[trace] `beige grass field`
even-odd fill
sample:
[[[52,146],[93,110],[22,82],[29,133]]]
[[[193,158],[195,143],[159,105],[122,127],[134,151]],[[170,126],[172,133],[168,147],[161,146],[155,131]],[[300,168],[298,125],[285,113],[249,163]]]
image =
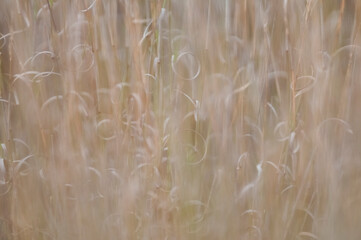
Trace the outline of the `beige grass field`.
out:
[[[199,240],[361,240],[361,0],[0,0],[0,240]]]

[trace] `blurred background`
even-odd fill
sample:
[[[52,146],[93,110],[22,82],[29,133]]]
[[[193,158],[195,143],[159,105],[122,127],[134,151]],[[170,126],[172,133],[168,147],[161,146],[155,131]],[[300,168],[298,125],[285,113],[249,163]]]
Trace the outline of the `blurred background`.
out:
[[[361,240],[361,115],[360,46],[361,0],[270,0],[183,0],[1,0],[0,8],[0,239],[18,240],[73,239],[186,239],[350,239]]]

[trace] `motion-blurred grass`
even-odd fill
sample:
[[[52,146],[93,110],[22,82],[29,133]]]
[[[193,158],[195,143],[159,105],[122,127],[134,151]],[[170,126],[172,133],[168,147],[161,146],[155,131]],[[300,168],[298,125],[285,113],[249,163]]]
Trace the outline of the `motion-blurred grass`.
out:
[[[273,239],[277,240],[304,239],[361,239],[361,96],[360,46],[361,1],[355,0],[108,0],[0,0],[0,9],[0,239],[18,240],[73,239],[87,240],[112,239]]]

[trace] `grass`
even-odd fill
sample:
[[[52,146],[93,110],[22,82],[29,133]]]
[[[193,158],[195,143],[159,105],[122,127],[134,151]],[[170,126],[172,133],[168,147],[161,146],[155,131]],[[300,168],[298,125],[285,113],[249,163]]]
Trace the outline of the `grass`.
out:
[[[361,160],[360,93],[361,1],[332,0],[283,1],[217,0],[200,1],[90,0],[77,1],[63,0],[36,0],[20,1],[2,0],[0,7],[0,239],[19,240],[38,239],[264,239],[360,239],[361,203]]]

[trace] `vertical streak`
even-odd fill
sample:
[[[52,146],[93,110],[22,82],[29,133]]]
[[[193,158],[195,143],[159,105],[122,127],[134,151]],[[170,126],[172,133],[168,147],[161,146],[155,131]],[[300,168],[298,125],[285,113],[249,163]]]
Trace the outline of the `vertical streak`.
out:
[[[205,49],[208,50],[209,38],[210,23],[211,11],[211,0],[209,0],[208,3],[208,14],[207,21],[206,36],[206,40]]]
[[[225,10],[225,22],[226,36],[226,40],[228,43],[229,39],[229,24],[230,26],[229,20],[230,16],[229,15],[229,0],[226,0],[225,5],[226,3]]]

